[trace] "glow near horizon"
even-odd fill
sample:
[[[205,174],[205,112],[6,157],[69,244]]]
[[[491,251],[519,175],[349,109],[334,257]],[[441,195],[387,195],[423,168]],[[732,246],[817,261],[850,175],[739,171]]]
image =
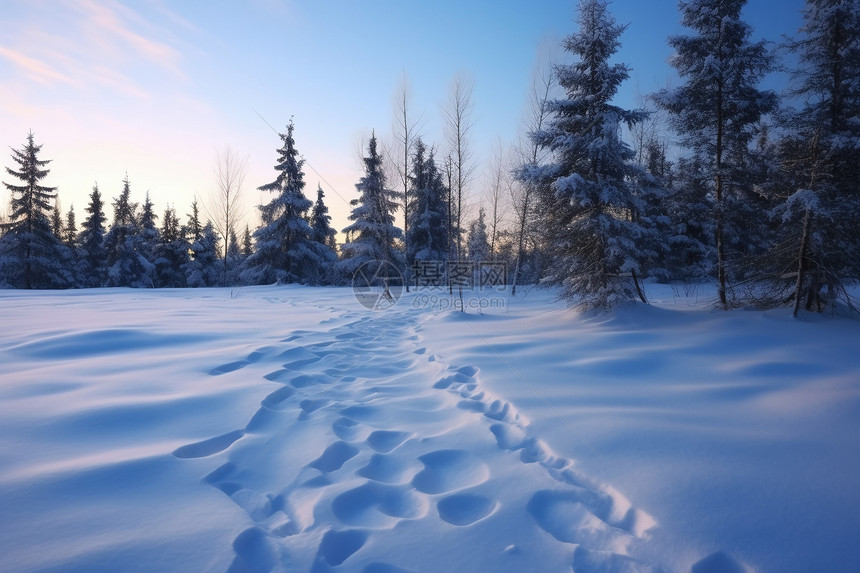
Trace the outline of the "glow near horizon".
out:
[[[560,40],[576,30],[576,1],[547,0],[536,5],[508,0],[494,3],[490,9],[477,0],[418,3],[375,0],[315,2],[256,0],[249,3],[68,0],[54,2],[6,1],[0,28],[0,71],[6,79],[0,86],[0,145],[19,149],[32,128],[52,171],[45,183],[58,187],[63,213],[73,204],[80,225],[93,183],[97,181],[109,216],[127,172],[134,202],[143,202],[147,189],[159,215],[170,204],[184,222],[195,194],[204,202],[213,191],[215,154],[227,145],[250,160],[243,192],[250,227],[258,224],[254,206],[271,198],[255,188],[274,179],[275,150],[282,144],[272,129],[283,132],[290,117],[294,117],[296,146],[305,159],[305,195],[314,200],[317,182],[322,184],[336,230],[344,227],[362,168],[359,157],[372,130],[382,139],[390,139],[394,113],[393,100],[405,73],[411,87],[409,112],[420,121],[424,141],[445,150],[442,113],[453,79],[461,73],[473,80],[473,129],[469,139],[476,164],[476,179],[470,189],[470,204],[479,203],[494,144],[513,144],[520,133],[533,71],[552,55],[561,56]],[[618,104],[634,108],[636,94],[644,95],[675,81],[666,60],[671,52],[666,43],[667,35],[685,33],[675,2],[644,3],[638,0],[615,0],[609,6],[618,23],[629,24],[615,60],[633,68],[618,97]],[[754,37],[778,42],[782,34],[795,34],[801,23],[802,1],[768,2],[750,0],[743,15],[755,28]],[[8,209],[8,192],[2,188],[0,214]],[[7,153],[2,166],[13,166]]]

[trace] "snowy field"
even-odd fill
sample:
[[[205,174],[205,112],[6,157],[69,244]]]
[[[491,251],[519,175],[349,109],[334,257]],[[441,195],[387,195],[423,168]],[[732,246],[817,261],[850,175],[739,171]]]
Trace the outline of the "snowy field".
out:
[[[787,311],[712,311],[712,293],[648,284],[653,304],[621,309],[609,315],[584,315],[568,310],[547,291],[532,290],[512,300],[504,293],[485,294],[483,315],[440,309],[438,293],[408,293],[389,311],[369,311],[357,303],[350,289],[289,287],[189,290],[0,291],[0,571],[11,572],[525,572],[763,572],[860,571],[860,319],[806,314],[794,321]]]

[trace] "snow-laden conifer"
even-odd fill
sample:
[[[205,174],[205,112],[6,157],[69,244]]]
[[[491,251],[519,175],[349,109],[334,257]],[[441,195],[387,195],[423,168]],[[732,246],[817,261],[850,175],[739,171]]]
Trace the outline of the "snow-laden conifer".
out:
[[[94,184],[90,197],[89,203],[85,210],[87,215],[82,224],[82,228],[79,237],[82,265],[81,271],[82,277],[80,287],[97,287],[104,286],[106,282],[106,251],[104,242],[106,230],[105,228],[106,220],[102,198],[97,184]]]
[[[446,229],[448,218],[448,191],[436,162],[433,149],[428,150],[420,137],[415,143],[409,182],[410,204],[407,258],[407,264],[414,265],[415,261],[433,261],[442,266],[448,258],[447,245],[448,241]]]
[[[182,266],[185,272],[187,285],[192,288],[217,286],[221,281],[223,267],[219,267],[219,258],[218,254],[220,238],[210,221],[203,226],[200,237],[190,245],[191,254],[190,260]]]
[[[519,177],[540,192],[540,210],[546,230],[547,248],[554,261],[544,281],[561,287],[561,295],[573,303],[586,307],[606,307],[639,295],[637,278],[641,265],[637,242],[648,230],[640,223],[643,207],[636,185],[639,168],[631,163],[635,153],[621,140],[621,125],[644,120],[645,112],[626,110],[611,103],[619,87],[630,73],[624,64],[609,62],[620,46],[619,38],[625,27],[617,25],[604,0],[583,0],[579,7],[579,31],[566,39],[563,46],[575,59],[574,63],[556,67],[558,82],[567,97],[546,102],[550,117],[545,127],[530,134],[535,144],[552,152],[552,159],[545,164],[529,164],[520,169]]]
[[[777,301],[792,300],[795,315],[802,306],[808,310],[820,310],[839,297],[851,304],[845,285],[860,278],[860,228],[857,223],[860,218],[860,4],[854,0],[808,0],[804,12],[804,23],[799,38],[788,42],[788,46],[798,57],[798,66],[793,75],[793,96],[798,96],[803,103],[800,109],[789,109],[781,117],[782,130],[775,145],[779,164],[776,181],[768,187],[780,204],[772,211],[777,228],[772,247],[761,270],[776,279]]]
[[[41,184],[50,171],[46,167],[51,160],[38,159],[42,146],[34,143],[34,134],[30,132],[22,149],[12,149],[12,158],[17,168],[6,167],[6,174],[20,183],[2,182],[12,195],[9,222],[2,225],[3,234],[0,238],[0,283],[19,288],[60,288],[71,286],[72,280],[71,274],[62,265],[64,247],[52,230],[51,221],[52,204],[56,199],[56,187],[48,187]]]
[[[669,113],[671,124],[700,170],[711,207],[711,222],[695,221],[697,227],[713,226],[711,244],[714,250],[720,303],[726,308],[729,260],[746,253],[752,245],[761,245],[753,236],[763,237],[762,226],[752,226],[757,215],[762,220],[755,207],[755,182],[750,180],[750,143],[756,135],[762,117],[776,108],[777,98],[773,92],[759,90],[757,86],[761,79],[772,70],[773,61],[764,41],[750,42],[752,28],[741,19],[741,10],[747,0],[688,0],[680,2],[683,25],[695,34],[671,36],[668,43],[676,51],[670,60],[684,83],[677,88],[662,90],[654,96],[655,102]]]
[[[155,268],[146,256],[137,213],[138,205],[130,200],[130,184],[127,174],[123,181],[123,188],[119,196],[113,201],[114,213],[112,224],[105,238],[105,247],[107,255],[107,282],[108,286],[150,287],[154,286],[153,274]]]
[[[153,249],[153,262],[155,266],[156,282],[159,287],[181,287],[186,286],[186,277],[183,269],[189,258],[189,244],[183,237],[182,230],[173,208],[169,207],[165,210],[162,220],[162,225]]]
[[[338,282],[336,275],[337,252],[336,231],[331,226],[331,217],[324,200],[324,193],[321,187],[318,183],[317,197],[312,209],[309,222],[311,229],[311,237],[314,243],[313,247],[319,262],[312,282],[317,283],[329,284]]]
[[[360,196],[350,202],[353,208],[349,218],[352,223],[343,230],[346,236],[346,241],[341,250],[343,258],[340,265],[343,273],[349,278],[365,263],[382,265],[393,272],[402,273],[403,257],[397,246],[397,242],[402,236],[402,230],[396,226],[394,213],[398,207],[397,195],[386,186],[386,179],[382,167],[382,158],[377,149],[377,140],[373,134],[368,146],[368,154],[364,159],[365,172],[356,186]]]
[[[275,193],[275,197],[268,203],[260,206],[262,225],[254,234],[257,249],[245,262],[245,268],[242,272],[242,281],[252,284],[310,282],[320,264],[319,258],[311,237],[311,229],[306,217],[313,203],[304,196],[304,175],[302,169],[304,162],[296,149],[293,134],[294,126],[291,120],[285,134],[279,134],[283,144],[277,151],[278,161],[274,168],[278,174],[275,181],[259,187],[259,190]]]

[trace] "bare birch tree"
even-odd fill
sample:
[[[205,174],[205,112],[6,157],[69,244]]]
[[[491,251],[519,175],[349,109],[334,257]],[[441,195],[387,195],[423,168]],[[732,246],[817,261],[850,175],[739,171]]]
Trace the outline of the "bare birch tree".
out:
[[[469,144],[469,136],[474,123],[472,115],[473,108],[472,97],[474,84],[473,80],[461,75],[455,78],[452,84],[448,101],[443,110],[445,118],[445,125],[451,160],[452,178],[450,192],[452,196],[452,221],[457,261],[463,257],[462,243],[464,210],[469,185],[474,177],[475,163]]]
[[[552,64],[537,70],[534,76],[530,93],[526,118],[524,124],[524,137],[518,146],[517,152],[521,166],[536,165],[545,158],[541,155],[549,152],[542,149],[528,137],[529,134],[539,131],[545,127],[549,114],[546,103],[550,98],[557,84]],[[517,216],[517,223],[515,231],[516,251],[511,294],[515,296],[523,259],[529,221],[534,209],[536,190],[533,182],[518,180],[511,187],[512,204]]]
[[[409,235],[408,223],[410,214],[409,189],[409,164],[415,142],[419,134],[420,117],[415,118],[410,114],[409,105],[411,93],[411,87],[407,76],[404,70],[401,83],[395,96],[394,107],[394,149],[388,155],[395,163],[395,171],[402,188],[403,224],[403,232],[404,252],[409,252],[407,243]],[[408,260],[407,262],[405,283],[407,292],[409,292],[410,282]]]
[[[236,233],[236,228],[244,217],[244,213],[240,201],[242,188],[248,167],[248,158],[239,156],[236,151],[228,146],[222,150],[216,152],[216,159],[214,169],[216,188],[214,192],[204,204],[204,209],[224,242],[223,251],[223,283],[227,285],[228,269],[228,254],[230,235]]]
[[[509,205],[507,200],[511,187],[511,171],[507,153],[500,138],[493,147],[493,158],[490,166],[489,189],[489,196],[485,198],[489,207],[488,238],[490,246],[490,259],[497,254],[497,240],[500,234],[503,221]]]

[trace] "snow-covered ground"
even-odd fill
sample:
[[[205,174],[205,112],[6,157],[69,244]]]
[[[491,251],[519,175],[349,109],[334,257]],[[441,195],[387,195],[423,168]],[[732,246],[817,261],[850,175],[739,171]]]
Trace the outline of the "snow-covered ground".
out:
[[[326,572],[556,571],[597,572],[859,571],[860,561],[860,320],[811,314],[794,321],[787,311],[713,311],[711,293],[647,285],[653,302],[604,315],[575,313],[539,289],[511,299],[504,293],[482,293],[483,314],[454,312],[440,293],[409,293],[387,311],[366,310],[348,289],[288,287],[192,290],[89,290],[62,292],[0,291],[0,570],[5,572],[302,571]]]

